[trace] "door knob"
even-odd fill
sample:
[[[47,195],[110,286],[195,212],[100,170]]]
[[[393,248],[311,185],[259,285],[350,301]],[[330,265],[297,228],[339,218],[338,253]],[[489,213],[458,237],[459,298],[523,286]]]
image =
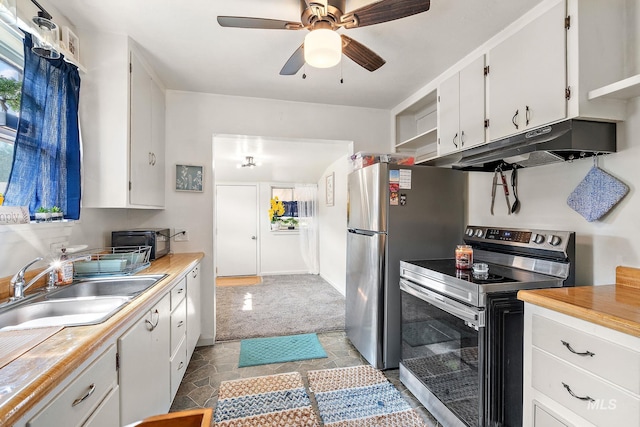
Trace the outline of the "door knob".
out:
[[[256,240],[258,238],[256,236],[252,236],[251,238],[252,240]]]

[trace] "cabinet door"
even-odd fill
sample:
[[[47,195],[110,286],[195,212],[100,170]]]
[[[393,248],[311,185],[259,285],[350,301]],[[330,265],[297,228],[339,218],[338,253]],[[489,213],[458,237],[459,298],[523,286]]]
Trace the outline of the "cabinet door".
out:
[[[439,107],[438,113],[439,124],[438,155],[441,156],[460,149],[459,118],[459,94],[459,74],[457,73],[447,79],[438,87]]]
[[[151,175],[152,180],[149,184],[148,205],[164,206],[165,200],[164,184],[165,182],[165,95],[161,87],[152,79],[151,104],[151,154],[152,152]]]
[[[166,294],[163,299],[133,326],[118,339],[118,349],[120,364],[119,375],[120,391],[121,425],[129,424],[149,416],[167,412],[170,406],[170,294]]]
[[[191,357],[195,348],[201,332],[201,309],[200,302],[201,288],[200,265],[198,264],[187,276],[187,359],[188,361]]]
[[[521,48],[525,54],[521,66],[522,97],[520,107],[524,109],[524,114],[519,118],[524,129],[535,128],[566,117],[567,104],[565,96],[566,82],[566,32],[565,25],[566,7],[564,2],[561,2],[527,26],[522,32],[522,43]]]
[[[116,386],[107,396],[91,416],[83,425],[83,427],[113,427],[119,425],[119,388]]]
[[[148,195],[148,189],[153,185],[151,169],[152,158],[151,145],[151,118],[152,81],[142,62],[132,50],[130,54],[130,138],[130,204],[151,205]]]
[[[562,1],[513,35],[489,51],[490,72],[489,77],[489,97],[490,140],[494,140],[510,135],[566,117],[566,101],[564,97],[566,82],[566,31],[564,27],[565,2]]]
[[[483,55],[459,72],[460,100],[459,105],[460,139],[461,149],[465,149],[485,142],[485,129],[484,125],[485,117],[485,78],[484,73],[485,59]]]

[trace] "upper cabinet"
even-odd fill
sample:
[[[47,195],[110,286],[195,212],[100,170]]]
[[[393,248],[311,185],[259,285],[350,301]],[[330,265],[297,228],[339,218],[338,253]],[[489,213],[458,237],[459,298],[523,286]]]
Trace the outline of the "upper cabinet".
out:
[[[565,118],[567,114],[565,91],[567,87],[566,81],[565,18],[565,5],[560,3],[493,48],[489,50],[489,82],[488,101],[490,116],[489,135],[492,140],[498,139]]]
[[[82,35],[83,43],[90,47],[83,56],[88,71],[82,82],[80,113],[83,138],[84,178],[83,207],[160,209],[164,207],[165,187],[165,102],[164,86],[144,58],[140,49],[134,41],[123,35],[88,32]]]
[[[395,133],[395,147],[397,151],[412,151],[416,156],[416,163],[438,164],[438,157],[504,138],[568,118],[607,121],[623,121],[627,110],[625,99],[637,92],[640,79],[636,77],[625,79],[625,16],[626,0],[544,0],[530,11],[477,49],[393,110]],[[438,96],[435,120],[437,127],[426,130],[421,124],[432,110],[434,91]]]
[[[438,155],[444,155],[459,150],[465,149],[485,142],[485,60],[483,55],[475,60],[460,71],[447,79],[438,88]]]

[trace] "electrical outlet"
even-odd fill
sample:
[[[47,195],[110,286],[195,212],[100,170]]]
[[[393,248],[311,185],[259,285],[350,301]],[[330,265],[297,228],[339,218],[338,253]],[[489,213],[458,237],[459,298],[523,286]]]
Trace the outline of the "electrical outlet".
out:
[[[178,230],[180,231],[176,231],[174,239],[176,242],[181,241],[189,241],[189,236],[187,231],[185,230]]]

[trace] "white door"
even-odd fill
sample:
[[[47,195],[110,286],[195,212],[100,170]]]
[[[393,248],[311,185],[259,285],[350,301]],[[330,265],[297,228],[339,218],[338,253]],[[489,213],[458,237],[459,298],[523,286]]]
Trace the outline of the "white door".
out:
[[[257,274],[257,243],[258,231],[257,187],[253,185],[217,185],[216,208],[216,222],[217,276],[249,276]]]

